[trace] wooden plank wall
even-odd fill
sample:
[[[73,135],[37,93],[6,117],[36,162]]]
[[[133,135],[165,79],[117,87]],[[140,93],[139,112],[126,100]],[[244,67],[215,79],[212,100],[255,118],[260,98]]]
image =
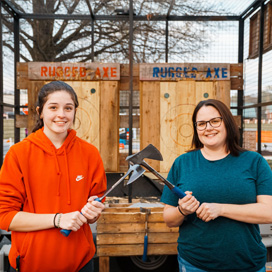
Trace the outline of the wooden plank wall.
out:
[[[210,98],[214,98],[223,101],[226,105],[230,106],[230,81],[199,81],[187,80],[189,81],[167,82],[140,82],[141,102],[140,120],[141,126],[141,149],[151,143],[159,149],[163,156],[163,162],[150,161],[150,164],[158,171],[164,173],[168,173],[176,157],[183,153],[190,148],[193,134],[192,114],[195,107],[199,101]]]
[[[260,36],[259,31],[260,25],[259,27],[260,19],[260,11],[259,11],[253,15],[250,19],[249,41],[249,45],[248,58],[253,59],[258,57],[259,53],[259,39],[260,41],[259,34]],[[270,2],[267,2],[264,8],[264,19],[263,40],[263,53],[265,53],[271,50],[272,48],[272,29],[271,27],[272,23],[271,19],[272,13],[272,1],[268,1]]]
[[[102,81],[101,84],[101,93],[100,116],[100,143],[100,152],[104,165],[105,170],[108,172],[119,172],[119,92],[118,87],[119,83],[116,81]]]
[[[230,82],[231,86],[231,90],[243,90],[243,64],[230,64],[230,75],[231,77]],[[17,89],[28,89],[29,80],[28,79],[28,63],[17,63]],[[120,64],[120,78],[119,87],[118,87],[120,91],[125,91],[129,90],[129,66],[126,64]],[[139,91],[139,65],[135,64],[133,67],[133,88],[135,91]],[[120,116],[120,127],[128,127],[128,116]],[[139,116],[133,116],[133,125],[136,129],[140,127],[140,121]],[[18,122],[18,127],[27,127],[26,122],[27,124],[27,118]]]
[[[128,127],[129,116],[119,116],[119,91],[129,91],[129,65],[125,64],[120,64],[120,82],[112,83],[113,82],[100,81],[100,89],[101,95],[100,99],[106,102],[101,104],[100,113],[101,111],[100,122],[101,126],[100,130],[100,136],[106,135],[100,142],[100,151],[108,172],[126,171],[127,163],[124,163],[125,167],[121,169],[120,162],[128,155],[122,152],[122,158],[119,153],[119,127]],[[141,128],[141,136],[144,140],[141,147],[151,143],[158,147],[161,145],[160,132],[160,123],[151,121],[153,117],[156,120],[160,120],[160,90],[161,82],[141,82],[141,86],[145,91],[140,97],[142,108],[141,112],[145,116],[144,119],[139,116],[133,116],[133,128]],[[44,83],[40,81],[29,81],[28,76],[28,63],[17,63],[17,89],[28,89],[28,99],[29,115],[26,119],[21,116],[16,116],[16,126],[22,128],[27,127],[30,132],[35,122],[35,115],[30,112],[35,113],[35,105],[38,91]],[[243,64],[230,64],[230,90],[243,90]],[[225,87],[224,81],[219,82],[214,81],[214,90],[216,90],[218,99],[226,101],[230,99],[229,94],[223,91]],[[133,90],[140,91],[139,72],[139,64],[133,65]],[[160,169],[160,162],[148,161],[156,170]],[[145,129],[146,124],[151,127],[150,131]],[[168,82],[163,83],[168,85]],[[101,144],[102,142],[107,144]]]
[[[79,106],[76,113],[76,118],[75,123],[73,128],[77,131],[77,135],[81,138],[90,143],[91,143],[99,149],[100,149],[100,132],[99,130],[101,125],[100,118],[101,113],[100,111],[101,95],[100,84],[101,83],[97,82],[68,81],[70,82],[65,82],[68,84],[74,89],[78,96]]]
[[[79,137],[91,143],[97,147],[100,152],[106,172],[119,172],[119,82],[115,81],[67,81],[68,84],[73,87],[78,96],[79,106],[77,110],[74,128],[76,130]],[[27,123],[21,124],[23,128],[25,125],[30,133],[31,132],[36,122],[36,103],[38,93],[42,86],[48,82],[42,81],[38,81],[28,80],[27,73],[27,64],[18,64],[18,88],[24,89],[28,89],[28,110]]]
[[[141,140],[141,149],[149,144],[153,144],[154,146],[159,147],[160,139],[159,137],[160,133],[160,122],[157,122],[157,120],[160,120],[160,81],[149,81],[151,82],[143,81],[140,86],[146,91],[141,91],[140,100],[140,139],[144,139],[144,141]],[[158,169],[160,164],[160,161],[150,160],[146,159],[147,163],[151,165],[153,168]],[[145,126],[149,126],[146,130]]]

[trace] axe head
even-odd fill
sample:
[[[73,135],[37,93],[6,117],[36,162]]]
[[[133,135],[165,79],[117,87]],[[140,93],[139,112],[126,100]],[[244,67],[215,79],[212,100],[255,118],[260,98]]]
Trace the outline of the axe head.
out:
[[[135,154],[131,155],[126,158],[126,160],[134,164],[141,164],[145,158],[156,160],[163,161],[163,158],[160,152],[156,147],[151,144],[150,144],[142,150]]]
[[[130,165],[129,169],[130,173],[132,170],[132,173],[127,183],[127,185],[130,184],[139,178],[145,171],[144,167],[143,169],[139,164],[133,164],[135,165]]]

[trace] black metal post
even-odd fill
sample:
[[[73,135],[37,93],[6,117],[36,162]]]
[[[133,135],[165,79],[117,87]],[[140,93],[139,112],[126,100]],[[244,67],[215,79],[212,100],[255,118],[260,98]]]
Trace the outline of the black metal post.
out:
[[[166,23],[165,36],[166,41],[164,42],[166,43],[165,46],[165,62],[168,63],[168,47],[169,31],[169,23],[168,19],[166,19]]]
[[[129,98],[129,155],[133,154],[132,153],[132,138],[133,118],[133,0],[130,0],[129,13],[129,87],[130,91]],[[129,199],[130,204],[132,201],[132,184],[130,184],[128,189]]]
[[[14,126],[14,142],[16,143],[20,141],[20,128],[16,128],[16,117],[17,113],[19,116],[20,112],[20,91],[21,90],[17,89],[17,63],[18,63],[20,59],[19,40],[19,20],[18,16],[14,16],[14,53],[15,51],[14,60],[14,91],[15,89],[14,98],[15,113]]]
[[[239,34],[238,47],[238,63],[242,63],[243,65],[244,59],[244,19],[241,18],[239,21],[239,31],[238,36]],[[240,90],[238,90],[238,113],[237,111],[238,116],[241,116],[241,120],[240,137],[240,146],[243,146],[243,131],[244,133],[243,124],[243,107],[244,103],[243,99],[244,93],[244,89]]]
[[[3,140],[4,129],[3,116],[4,110],[3,101],[4,103],[3,96],[3,53],[2,30],[2,2],[0,2],[0,117],[0,143],[1,141],[0,148],[0,168],[3,162],[3,152],[4,154],[3,147]]]
[[[91,36],[92,42],[92,52],[91,59],[92,57],[92,62],[94,62],[94,21],[93,17],[91,22],[92,32],[92,38]]]
[[[258,104],[262,102],[262,73],[263,55],[263,43],[264,23],[264,8],[265,6],[263,1],[262,3],[260,12],[259,33],[259,55],[258,74]],[[257,122],[258,120],[257,129],[257,135],[258,133],[257,142],[257,149],[258,153],[261,153],[261,133],[262,123],[261,125],[262,113],[261,114],[262,107],[260,106],[258,106],[257,111]]]
[[[251,14],[255,12],[258,7],[259,7],[261,3],[260,4],[260,0],[257,0],[255,0],[252,4],[245,9],[240,15],[240,17],[244,19],[244,20],[250,16]],[[262,1],[264,2],[266,0],[261,0]]]

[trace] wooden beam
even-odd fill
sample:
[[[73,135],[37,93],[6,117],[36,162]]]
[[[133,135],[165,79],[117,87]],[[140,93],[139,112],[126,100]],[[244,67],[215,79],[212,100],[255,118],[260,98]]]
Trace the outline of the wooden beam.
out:
[[[230,79],[231,85],[231,90],[243,90],[243,78],[242,78],[236,77],[238,78],[232,78]]]
[[[128,128],[129,126],[129,116],[127,115],[120,115],[120,128]],[[140,116],[133,115],[133,128],[140,128]]]
[[[97,247],[97,254],[99,257],[102,256],[133,256],[142,255],[143,253],[144,246],[143,244],[139,244],[137,245],[102,245]],[[177,243],[172,243],[174,244],[150,244],[148,245],[147,254],[150,255],[173,255],[177,254]]]
[[[99,257],[99,271],[102,272],[109,272],[110,270],[110,258],[108,257]]]
[[[20,115],[16,114],[15,119],[15,124],[16,128],[27,128],[28,126],[28,116],[26,115]]]
[[[127,234],[129,233],[111,234],[100,234],[97,238],[97,242],[96,240],[97,245],[106,245],[135,244],[143,244],[144,242],[145,233],[143,232],[141,233],[135,233]],[[167,244],[176,243],[178,238],[179,234],[178,232],[172,233],[148,233],[148,244]]]

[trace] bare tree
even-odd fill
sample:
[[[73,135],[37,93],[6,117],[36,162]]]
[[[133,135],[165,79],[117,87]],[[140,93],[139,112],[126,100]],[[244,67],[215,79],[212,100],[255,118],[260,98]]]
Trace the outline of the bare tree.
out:
[[[129,53],[129,22],[124,20],[120,21],[95,21],[94,33],[92,33],[91,22],[91,16],[89,20],[65,20],[49,19],[45,20],[31,19],[20,20],[20,27],[21,59],[25,61],[50,61],[54,62],[69,61],[75,61],[84,62],[92,60],[92,34],[94,35],[94,55],[95,61],[110,62],[127,62]],[[201,6],[197,0],[169,1],[155,0],[151,1],[141,0],[134,0],[134,11],[136,15],[144,15],[148,19],[144,21],[135,21],[133,26],[134,36],[133,45],[135,62],[163,62],[165,58],[165,21],[157,21],[153,20],[154,16],[170,13],[174,15],[207,15],[221,13],[208,6]],[[93,14],[105,14],[119,16],[115,14],[116,7],[123,7],[125,1],[119,0],[97,0],[89,2],[91,0],[10,0],[16,8],[23,13],[46,14],[90,14],[92,9]],[[180,60],[188,54],[197,54],[199,50],[207,45],[209,40],[209,35],[206,27],[200,22],[187,21],[185,22],[169,22],[169,36],[168,49],[171,54],[176,54],[180,56]],[[12,17],[3,15],[4,23],[7,32],[12,32],[13,27]],[[11,39],[3,39],[3,44],[11,50],[13,50],[13,40],[11,35]],[[31,6],[31,12],[27,11]]]

